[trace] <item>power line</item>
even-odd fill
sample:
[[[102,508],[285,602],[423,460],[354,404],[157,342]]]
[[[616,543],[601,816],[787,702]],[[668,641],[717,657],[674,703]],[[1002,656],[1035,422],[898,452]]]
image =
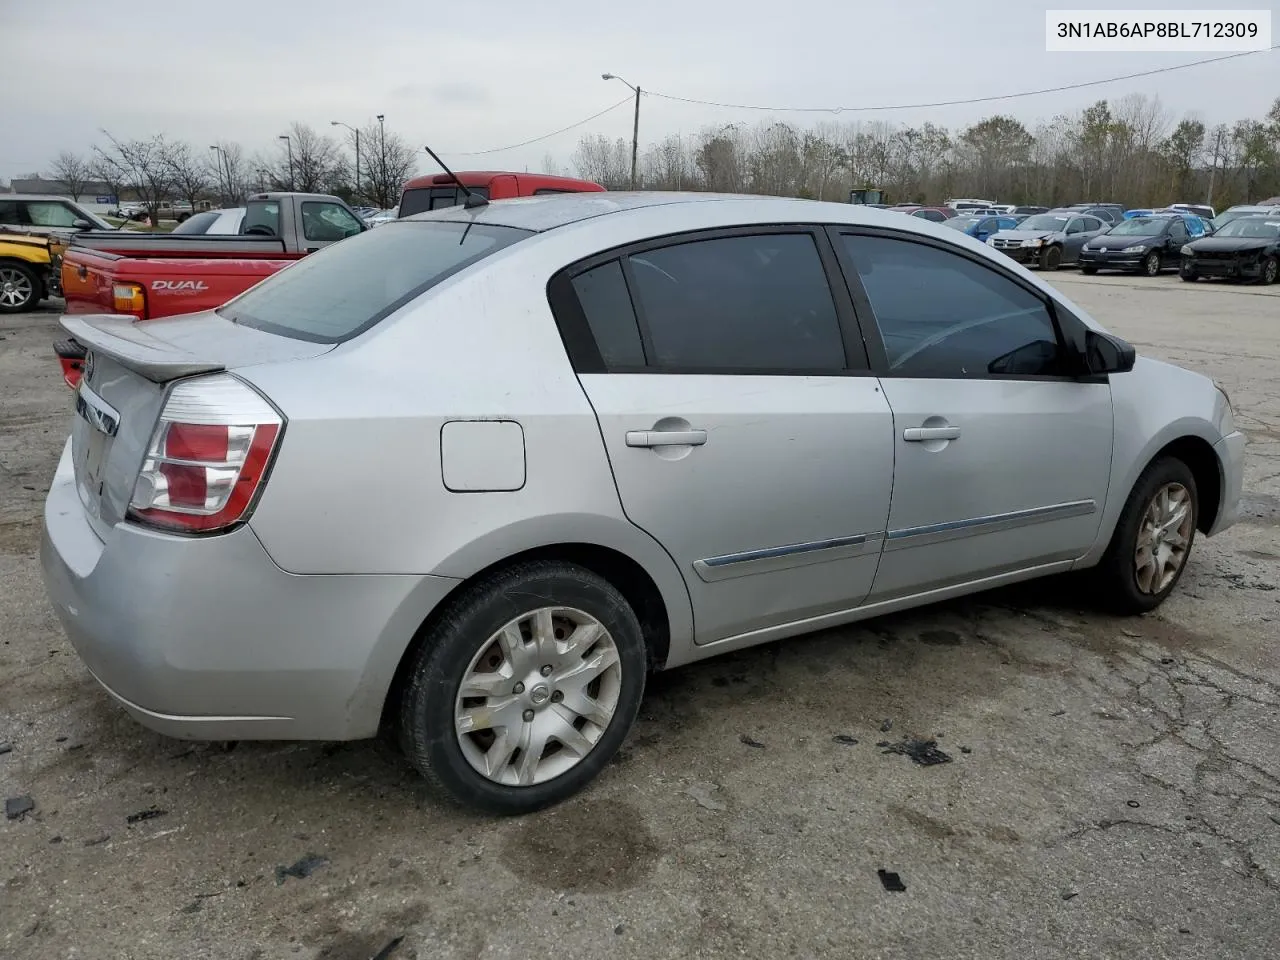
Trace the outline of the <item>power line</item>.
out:
[[[767,112],[821,113],[868,112],[917,109],[969,105],[1014,99],[1085,88],[1160,74],[1276,50],[1280,44],[1274,44],[1267,50],[1252,50],[1119,76],[1009,94],[923,103],[844,107],[778,107],[718,102],[678,96],[647,90],[642,91],[643,95],[704,106]]]
[[[538,137],[508,146],[468,152],[448,151],[447,156],[476,156],[503,152],[543,141],[581,126],[633,101],[633,97],[630,95],[600,111],[574,123]]]

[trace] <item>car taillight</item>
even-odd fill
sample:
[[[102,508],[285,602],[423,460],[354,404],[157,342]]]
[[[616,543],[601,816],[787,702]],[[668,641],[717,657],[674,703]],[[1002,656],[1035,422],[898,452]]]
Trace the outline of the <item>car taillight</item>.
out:
[[[127,283],[112,283],[113,308],[116,312],[134,314],[141,318],[145,315],[145,291],[141,284],[125,282]]]
[[[166,399],[137,479],[127,516],[136,522],[164,530],[207,533],[228,528],[246,519],[260,489],[285,423],[273,406],[249,386],[228,374],[221,374],[177,383]]]

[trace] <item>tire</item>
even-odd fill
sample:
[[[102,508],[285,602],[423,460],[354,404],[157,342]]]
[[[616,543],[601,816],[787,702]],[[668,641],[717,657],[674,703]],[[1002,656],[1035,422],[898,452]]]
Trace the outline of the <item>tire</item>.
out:
[[[1268,256],[1263,261],[1260,267],[1258,282],[1262,285],[1275,284],[1280,277],[1280,263],[1275,256]]]
[[[1062,259],[1062,249],[1055,245],[1046,248],[1040,253],[1039,263],[1041,270],[1056,270],[1060,268]]]
[[[1184,264],[1179,267],[1179,275],[1180,279],[1186,282],[1195,282],[1198,278],[1198,273],[1192,269],[1190,269]]]
[[[0,314],[14,314],[34,309],[44,295],[43,284],[39,275],[26,264],[15,260],[2,260],[0,264]]]
[[[1082,274],[1091,276],[1098,274],[1098,270],[1097,266],[1088,265],[1080,267]]]
[[[1138,479],[1121,513],[1111,541],[1094,574],[1104,604],[1117,614],[1140,614],[1154,609],[1164,601],[1180,580],[1194,544],[1198,515],[1198,493],[1192,471],[1181,459],[1165,456],[1149,465]],[[1140,538],[1149,541],[1154,519],[1157,532],[1171,519],[1155,501],[1166,491],[1176,491],[1179,487],[1188,509],[1187,515],[1176,525],[1157,538],[1156,559],[1168,557],[1172,565],[1149,565],[1139,561]],[[1167,555],[1160,553],[1165,546],[1171,547]]]
[[[1162,268],[1162,259],[1160,255],[1157,251],[1152,251],[1145,256],[1142,265],[1142,271],[1146,276],[1151,277],[1158,276]]]
[[[562,801],[586,786],[607,764],[634,723],[643,693],[647,668],[645,642],[634,611],[614,585],[583,567],[559,561],[529,561],[504,569],[471,585],[449,605],[412,656],[398,711],[399,740],[407,757],[435,791],[467,807],[501,815],[525,814]],[[532,753],[518,746],[540,736],[544,747],[532,765],[524,762]],[[584,629],[583,649],[563,651],[561,641]],[[540,649],[532,621],[536,618],[542,631],[550,627],[556,636]],[[469,734],[457,730],[464,717],[478,724]],[[602,724],[587,719],[573,707],[599,713]],[[460,695],[465,679],[478,694],[464,699]],[[584,686],[575,685],[575,673],[597,677]],[[571,738],[576,750],[555,734]],[[505,711],[512,723],[498,723]],[[479,768],[491,763],[493,776]],[[543,613],[555,608],[561,617]]]
[[[190,214],[184,213],[176,215],[176,221],[179,225],[184,222],[189,218]]]

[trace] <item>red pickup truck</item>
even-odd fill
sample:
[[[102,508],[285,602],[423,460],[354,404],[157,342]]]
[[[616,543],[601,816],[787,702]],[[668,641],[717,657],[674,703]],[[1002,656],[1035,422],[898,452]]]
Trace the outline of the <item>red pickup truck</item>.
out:
[[[325,195],[277,192],[249,197],[239,236],[186,236],[115,231],[90,231],[76,235],[62,257],[61,284],[68,314],[111,313],[150,319],[216,308],[295,260],[367,228],[341,199]],[[588,181],[542,175],[493,172],[466,172],[415,178],[405,185],[400,216],[463,202],[459,183],[488,200],[549,193],[600,191],[603,187]],[[74,388],[79,382],[85,350],[71,339],[54,345],[66,382]]]

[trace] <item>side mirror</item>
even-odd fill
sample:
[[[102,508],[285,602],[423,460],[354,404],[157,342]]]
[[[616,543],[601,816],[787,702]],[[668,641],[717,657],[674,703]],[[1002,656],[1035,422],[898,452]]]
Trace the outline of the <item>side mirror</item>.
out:
[[[73,220],[72,227],[78,230],[87,230],[92,229],[92,224],[87,220],[78,217],[77,219]]]
[[[1136,350],[1132,345],[1118,337],[1090,329],[1085,334],[1086,363],[1091,374],[1125,373],[1132,370],[1136,360]]]

